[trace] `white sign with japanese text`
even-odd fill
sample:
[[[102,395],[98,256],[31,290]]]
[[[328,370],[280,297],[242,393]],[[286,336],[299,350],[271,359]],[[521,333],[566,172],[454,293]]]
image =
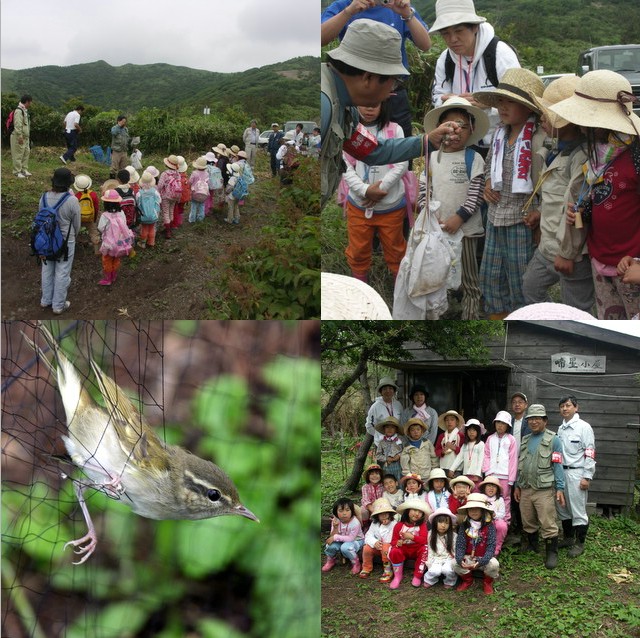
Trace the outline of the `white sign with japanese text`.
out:
[[[568,353],[551,354],[551,371],[559,373],[569,373],[573,374],[584,373],[601,374],[606,372],[606,356],[591,356],[579,355]]]

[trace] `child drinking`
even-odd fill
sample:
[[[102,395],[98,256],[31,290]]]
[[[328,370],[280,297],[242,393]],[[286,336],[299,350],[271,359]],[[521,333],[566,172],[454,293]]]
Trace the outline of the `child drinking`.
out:
[[[401,514],[401,521],[396,523],[393,531],[389,553],[389,559],[391,563],[394,576],[392,581],[389,585],[390,589],[397,589],[402,579],[405,559],[411,558],[415,560],[414,575],[411,583],[415,587],[419,587],[422,581],[426,559],[426,550],[427,530],[425,518],[432,512],[427,504],[418,500],[410,500],[400,505],[396,511]]]
[[[453,479],[454,473],[450,469],[454,462],[461,448],[464,441],[464,436],[460,429],[464,424],[464,418],[454,410],[450,410],[445,413],[441,414],[438,419],[438,427],[443,431],[438,437],[435,448],[436,455],[439,459],[439,466],[446,471],[448,477]]]
[[[339,498],[334,504],[332,511],[333,515],[331,532],[326,541],[325,552],[327,559],[321,571],[326,572],[330,571],[336,564],[336,556],[340,553],[352,563],[351,573],[355,575],[360,572],[361,565],[358,554],[364,543],[364,538],[360,522],[355,514],[355,506],[352,500],[345,498]]]
[[[473,98],[484,106],[497,107],[502,124],[496,130],[486,159],[484,199],[489,204],[485,244],[480,273],[481,288],[485,302],[485,311],[491,319],[501,319],[510,312],[524,305],[522,280],[533,251],[532,231],[523,215],[525,203],[534,190],[534,177],[532,173],[532,157],[544,140],[545,132],[538,126],[537,115],[540,109],[533,102],[533,95],[542,96],[545,86],[536,74],[522,67],[505,70],[497,89],[473,93]]]
[[[494,419],[495,433],[489,436],[485,443],[484,458],[482,470],[485,476],[492,475],[499,479],[502,488],[501,492],[505,505],[505,521],[508,527],[511,516],[510,508],[511,498],[511,487],[515,482],[517,476],[518,448],[516,440],[508,431],[511,427],[511,415],[505,411],[499,411]]]
[[[457,586],[457,591],[463,591],[469,588],[474,580],[472,570],[476,569],[484,571],[483,590],[485,594],[493,594],[493,581],[499,576],[499,561],[494,557],[496,542],[496,528],[492,521],[493,516],[490,507],[483,494],[474,493],[469,496],[466,504],[461,507],[459,511],[465,511],[466,517],[458,531],[455,548],[455,561],[454,570],[461,578],[461,584]]]
[[[440,468],[433,468],[427,480],[427,484],[429,488],[426,497],[426,501],[432,510],[444,508],[448,508],[448,502],[450,494],[448,487],[448,480],[445,471]]]
[[[424,576],[424,588],[429,588],[436,584],[440,577],[444,577],[444,589],[452,589],[457,581],[457,575],[454,569],[455,557],[455,548],[457,535],[454,531],[454,525],[457,517],[445,507],[435,510],[429,517],[430,532],[428,532],[426,570]]]
[[[374,501],[382,497],[384,490],[382,483],[382,470],[380,466],[376,464],[372,464],[363,472],[364,484],[361,491],[362,495],[361,506],[362,520],[366,530],[368,526],[371,512]]]
[[[455,459],[449,470],[454,474],[459,470],[472,481],[476,485],[481,481],[482,467],[484,456],[484,449],[485,445],[480,436],[484,433],[484,428],[480,422],[476,419],[469,419],[465,424],[465,441]]]
[[[149,173],[145,171],[142,175],[139,182],[140,189],[136,197],[136,202],[140,215],[140,233],[138,241],[138,246],[142,249],[155,246],[156,228],[156,224],[159,218],[161,202],[161,197],[157,190],[154,177]]]
[[[506,512],[504,499],[501,496],[502,489],[499,480],[494,476],[487,476],[478,486],[480,492],[484,494],[487,498],[487,502],[491,505],[494,517],[493,521],[496,527],[496,542],[495,557],[499,554],[508,530],[508,526],[505,520]]]
[[[100,250],[102,257],[103,277],[98,283],[102,285],[112,285],[116,280],[122,257],[130,254],[134,241],[134,233],[128,228],[124,212],[120,209],[121,196],[114,190],[107,190],[101,198],[104,203],[104,211],[101,216],[98,225],[98,230],[101,234],[102,240]]]
[[[432,443],[428,438],[422,438],[427,431],[427,427],[423,421],[416,417],[408,420],[404,426],[404,432],[407,439],[407,444],[402,451],[400,462],[403,475],[412,474],[417,474],[421,476],[428,476],[432,468],[437,466],[437,461],[436,452]]]
[[[479,241],[484,234],[483,220],[480,209],[483,202],[482,196],[484,188],[484,157],[470,147],[483,139],[489,129],[489,119],[485,111],[472,105],[465,98],[454,96],[445,101],[442,106],[431,110],[426,116],[424,122],[425,132],[429,133],[445,121],[457,120],[461,128],[459,139],[443,147],[442,151],[432,151],[429,162],[431,193],[431,200],[441,202],[436,214],[443,230],[451,239],[462,242],[461,264],[462,320],[479,319],[481,292],[479,287],[477,253]],[[420,177],[420,190],[419,201],[426,201],[426,176],[423,171]]]
[[[398,481],[394,474],[385,474],[383,478],[383,483],[384,491],[383,496],[390,504],[395,511],[400,503],[404,502],[404,493],[398,486]]]
[[[391,565],[388,558],[388,553],[395,524],[394,517],[394,509],[384,497],[375,501],[371,513],[372,523],[365,536],[363,551],[363,565],[359,577],[364,579],[369,577],[373,569],[373,556],[381,556],[383,564],[383,573],[378,582],[386,583],[392,581],[392,574]]]
[[[393,474],[399,481],[401,474],[401,469],[400,460],[403,449],[403,443],[399,436],[401,429],[400,422],[394,417],[388,417],[375,425],[376,431],[384,435],[376,447],[376,459],[385,472]]]

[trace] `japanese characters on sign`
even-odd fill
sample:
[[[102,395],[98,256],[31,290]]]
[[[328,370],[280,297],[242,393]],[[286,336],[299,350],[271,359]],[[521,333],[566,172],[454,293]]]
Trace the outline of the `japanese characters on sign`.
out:
[[[596,356],[589,356],[566,353],[551,354],[551,372],[577,374],[581,373],[602,374],[606,372],[606,356],[602,355]]]

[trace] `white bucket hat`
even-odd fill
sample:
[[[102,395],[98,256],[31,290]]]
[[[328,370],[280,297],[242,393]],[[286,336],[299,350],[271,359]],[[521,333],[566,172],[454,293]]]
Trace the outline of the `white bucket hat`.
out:
[[[88,175],[80,174],[75,177],[74,184],[75,190],[81,191],[90,188],[92,184],[91,178]]]
[[[445,28],[461,24],[478,24],[486,22],[486,18],[476,14],[475,7],[472,0],[437,0],[435,7],[436,13],[436,19],[431,28],[430,34]]]
[[[512,418],[510,414],[506,411],[499,411],[493,420],[493,424],[494,422],[499,421],[507,424],[510,429],[512,426]]]
[[[127,166],[126,169],[129,172],[130,176],[129,184],[134,184],[139,182],[140,176],[136,170],[133,166]]]
[[[424,127],[425,133],[429,133],[438,127],[439,120],[443,113],[449,110],[455,109],[465,111],[474,118],[474,123],[472,132],[466,144],[471,145],[476,143],[484,137],[488,131],[490,125],[488,116],[484,110],[471,105],[465,98],[454,96],[447,100],[439,107],[433,109],[424,117]]]
[[[401,49],[402,41],[399,31],[388,25],[370,19],[362,18],[356,20],[350,24],[340,44],[337,48],[327,52],[329,58],[341,61],[357,69],[376,74],[390,76],[404,76],[409,75],[409,71],[403,66]]]
[[[330,273],[321,272],[321,318],[326,320],[333,319],[373,319],[388,320],[392,319],[389,309],[380,294],[366,283],[352,277]]]
[[[632,89],[628,80],[620,74],[609,70],[595,70],[587,73],[579,79],[573,96],[550,107],[550,110],[576,125],[595,128],[602,128],[633,135],[640,135],[640,118],[632,110],[632,102],[628,100],[632,95]]]
[[[550,107],[572,96],[579,81],[579,77],[575,75],[567,75],[559,78],[551,82],[545,89],[542,97],[533,96],[534,102],[538,105],[553,128],[558,129],[568,125],[569,121],[550,111]]]

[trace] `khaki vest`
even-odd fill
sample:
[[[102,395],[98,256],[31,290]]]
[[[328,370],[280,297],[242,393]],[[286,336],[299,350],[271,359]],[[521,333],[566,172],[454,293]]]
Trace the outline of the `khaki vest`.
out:
[[[554,476],[552,466],[552,441],[555,436],[554,432],[545,429],[540,443],[535,453],[531,455],[527,448],[529,439],[531,434],[526,435],[522,440],[520,449],[518,466],[520,477],[517,484],[521,487],[531,487],[534,489],[546,489],[552,487],[554,483]]]

